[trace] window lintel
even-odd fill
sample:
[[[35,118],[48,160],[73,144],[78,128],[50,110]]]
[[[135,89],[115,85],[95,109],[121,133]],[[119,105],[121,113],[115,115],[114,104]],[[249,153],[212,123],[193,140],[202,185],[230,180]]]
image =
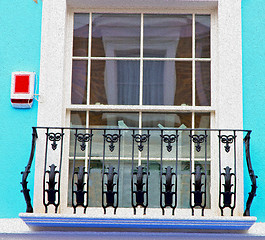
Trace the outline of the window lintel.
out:
[[[101,1],[95,0],[66,0],[68,7],[75,8],[102,8],[102,7],[110,9],[123,8],[138,8],[142,9],[146,8],[150,9],[150,5],[153,8],[167,8],[169,9],[173,7],[175,8],[184,9],[213,9],[217,8],[218,2],[218,0],[177,0],[179,1],[173,0],[169,0],[165,1],[153,0],[144,0],[146,1],[138,0],[99,0]]]

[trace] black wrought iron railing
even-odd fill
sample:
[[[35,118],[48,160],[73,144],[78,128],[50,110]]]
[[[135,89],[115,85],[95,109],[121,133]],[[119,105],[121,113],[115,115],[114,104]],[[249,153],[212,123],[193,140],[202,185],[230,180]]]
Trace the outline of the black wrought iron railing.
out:
[[[34,157],[36,144],[42,144],[38,148],[43,148],[43,156],[35,156],[42,158],[44,167],[43,178],[43,204],[46,214],[52,205],[56,214],[61,203],[60,196],[66,190],[61,188],[62,178],[69,180],[68,205],[73,208],[73,213],[76,213],[77,208],[83,208],[84,212],[89,208],[100,204],[104,212],[110,207],[114,208],[114,215],[120,206],[131,207],[135,215],[139,206],[143,208],[144,215],[148,207],[160,207],[164,216],[166,207],[172,209],[172,216],[177,208],[186,207],[180,202],[181,195],[185,196],[184,202],[188,202],[193,216],[196,209],[200,209],[202,217],[206,208],[210,208],[211,202],[210,184],[219,188],[219,201],[218,206],[222,216],[225,209],[229,208],[232,216],[237,202],[237,164],[243,160],[243,155],[245,155],[246,161],[252,185],[247,202],[244,216],[249,216],[251,204],[256,193],[256,178],[250,161],[250,137],[251,131],[223,129],[189,129],[143,128],[139,129],[133,128],[120,129],[114,128],[71,128],[49,127],[33,127],[31,154],[22,178],[22,190],[27,206],[26,212],[33,212],[29,191],[27,187],[27,179]],[[210,171],[215,171],[210,165],[218,163],[220,171],[216,171],[218,182],[213,182]],[[70,168],[66,176],[62,176],[62,165],[63,161],[71,161]],[[127,186],[126,191],[120,187],[121,183]],[[91,172],[101,168],[96,174]],[[157,168],[153,170],[155,161]],[[188,188],[183,188],[185,182]],[[243,152],[243,144],[245,148],[245,154]],[[94,192],[100,192],[100,196]],[[94,184],[94,189],[90,187]]]

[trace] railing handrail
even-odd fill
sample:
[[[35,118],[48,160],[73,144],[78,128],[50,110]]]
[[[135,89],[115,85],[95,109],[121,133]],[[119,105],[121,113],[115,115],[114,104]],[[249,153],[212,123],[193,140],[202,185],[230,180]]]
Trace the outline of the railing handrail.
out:
[[[144,127],[139,128],[137,127],[130,127],[126,128],[112,127],[88,127],[89,128],[83,127],[53,127],[37,126],[39,127],[34,127],[32,128],[39,129],[55,129],[74,130],[117,130],[125,131],[132,130],[139,130],[162,131],[160,130],[167,131],[177,130],[182,131],[230,131],[243,132],[247,132],[251,133],[252,131],[253,130],[237,129],[225,129],[227,128],[222,129],[202,128],[179,128],[175,127],[169,128],[164,128],[154,127],[156,128]]]

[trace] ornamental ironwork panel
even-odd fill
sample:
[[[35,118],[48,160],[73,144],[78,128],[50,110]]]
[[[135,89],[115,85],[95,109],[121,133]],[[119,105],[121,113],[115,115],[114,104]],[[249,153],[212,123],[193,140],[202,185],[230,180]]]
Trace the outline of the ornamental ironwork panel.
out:
[[[244,142],[246,162],[252,186],[247,201],[244,216],[249,216],[251,205],[256,194],[257,184],[257,177],[254,173],[250,157],[250,135],[251,131],[227,129],[220,129],[136,128],[75,128],[53,127],[34,127],[33,130],[30,156],[27,166],[23,172],[21,184],[28,212],[34,212],[30,198],[27,179],[34,159],[35,147],[39,143],[38,149],[43,155],[38,157],[43,157],[43,205],[45,213],[52,212],[57,213],[61,204],[60,195],[68,193],[62,188],[61,183],[62,174],[72,174],[72,176],[64,176],[64,179],[69,179],[68,205],[63,207],[72,207],[74,214],[79,207],[84,213],[88,213],[90,208],[91,194],[95,197],[90,186],[96,181],[102,195],[98,197],[105,215],[108,208],[114,209],[114,215],[119,210],[120,198],[128,204],[134,215],[141,207],[143,214],[147,214],[154,201],[161,209],[163,216],[168,208],[173,216],[181,207],[178,198],[182,200],[181,179],[182,171],[186,171],[188,189],[186,192],[188,196],[186,200],[191,210],[191,215],[195,215],[195,211],[201,210],[201,215],[204,216],[205,209],[212,207],[209,203],[218,205],[222,216],[228,214],[232,216],[237,204],[237,163],[243,160],[238,158],[238,150]],[[219,181],[215,182],[211,179],[210,164],[214,155],[219,163]],[[99,162],[101,171],[101,179],[94,179],[95,175],[91,178],[91,165],[93,161]],[[210,186],[219,186],[219,190],[216,203],[210,200]],[[120,189],[121,176],[125,179],[130,179],[126,191]],[[62,163],[65,159],[73,169],[62,172]],[[123,160],[132,165],[130,170],[125,170]],[[179,169],[179,166],[183,166],[184,161],[187,170]],[[152,170],[155,165],[157,170]],[[157,183],[153,183],[154,177]],[[153,188],[149,186],[157,186]]]
[[[59,132],[53,132],[53,130],[57,131],[59,129],[46,128],[46,140],[45,157],[44,166],[43,189],[43,204],[45,208],[45,213],[47,213],[49,204],[54,206],[54,212],[57,213],[60,202],[61,169],[63,153],[64,137],[64,130],[62,127]],[[52,152],[49,151],[48,144],[51,144]],[[60,144],[60,148],[58,150],[58,144]]]

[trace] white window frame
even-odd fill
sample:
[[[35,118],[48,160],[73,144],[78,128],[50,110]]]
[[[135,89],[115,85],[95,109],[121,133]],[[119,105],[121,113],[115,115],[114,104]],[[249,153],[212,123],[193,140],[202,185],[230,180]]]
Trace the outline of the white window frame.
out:
[[[208,107],[188,106],[183,107],[179,106],[166,106],[156,107],[156,111],[162,111],[174,112],[178,111],[195,112],[211,112],[213,120],[210,125],[218,128],[243,129],[242,108],[242,81],[241,28],[241,0],[212,0],[205,1],[197,0],[168,1],[168,5],[161,5],[161,1],[154,0],[150,0],[148,4],[144,5],[143,1],[130,2],[130,5],[126,5],[120,1],[112,1],[110,8],[106,12],[107,3],[105,0],[99,1],[88,1],[80,0],[76,1],[68,0],[58,0],[55,2],[51,0],[45,0],[43,4],[42,35],[40,72],[40,85],[39,83],[40,101],[38,107],[38,126],[66,126],[69,122],[69,110],[88,110],[86,105],[70,106],[71,80],[71,63],[72,47],[71,49],[73,23],[72,18],[73,11],[86,12],[87,7],[91,11],[97,10],[102,12],[167,13],[181,13],[186,14],[192,12],[196,9],[196,14],[211,14],[212,17],[211,40],[212,47],[211,52],[212,65],[211,78],[211,101],[212,105]],[[37,147],[36,156],[34,199],[34,208],[35,212],[39,213],[43,212],[42,198],[43,158],[38,158],[42,153]],[[243,164],[241,160],[237,164],[237,183],[238,191],[237,199],[243,199]],[[99,106],[90,106],[90,110],[113,110],[121,110],[123,109],[114,105]],[[243,211],[243,201],[237,203],[235,211],[235,215],[241,215]],[[154,110],[147,106],[141,106],[140,110],[147,112]],[[62,169],[62,174],[67,173],[69,164],[65,163]],[[61,204],[63,207],[67,201],[67,197],[62,197]],[[132,106],[131,111],[139,111],[139,106]],[[217,176],[212,176],[212,182],[219,182]],[[61,181],[65,184],[60,187],[67,189],[67,185],[67,181]],[[239,150],[238,159],[242,159],[242,155]],[[213,189],[217,194],[218,189]],[[116,6],[120,6],[118,10]],[[217,207],[214,211],[218,211]]]

